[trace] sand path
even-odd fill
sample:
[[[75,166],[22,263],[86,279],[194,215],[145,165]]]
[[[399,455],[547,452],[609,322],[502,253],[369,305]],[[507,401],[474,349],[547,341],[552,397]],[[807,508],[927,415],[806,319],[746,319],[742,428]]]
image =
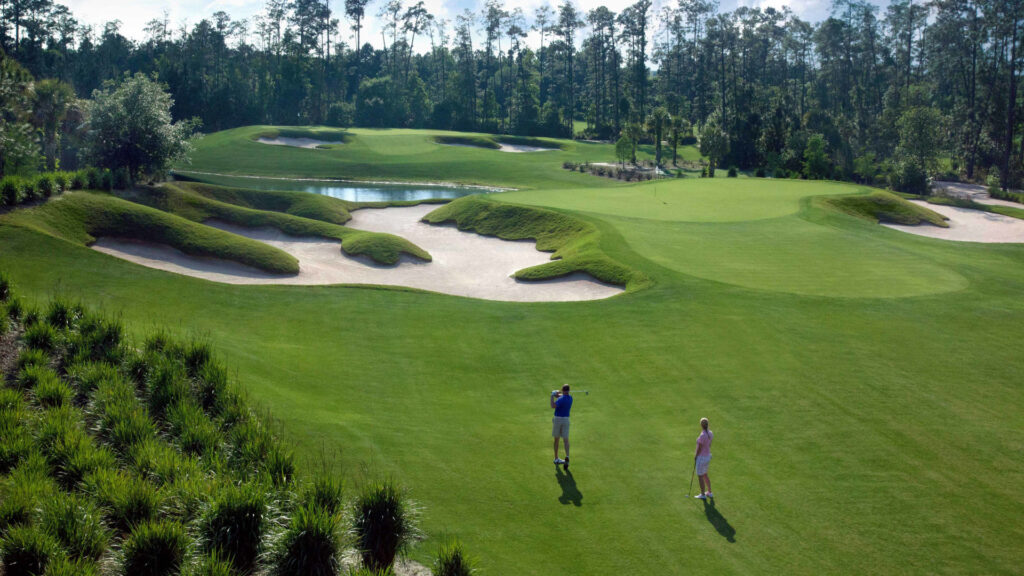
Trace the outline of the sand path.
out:
[[[321,145],[337,144],[340,142],[332,142],[308,138],[301,138],[279,137],[275,138],[259,137],[257,141],[264,144],[272,145],[296,147],[310,149],[315,149]]]
[[[312,285],[352,283],[404,286],[462,296],[505,301],[575,301],[607,298],[623,291],[621,287],[604,284],[583,273],[559,279],[539,282],[520,282],[510,277],[515,271],[550,261],[550,254],[537,251],[533,241],[508,241],[460,231],[453,226],[430,225],[419,221],[424,215],[435,209],[436,205],[356,210],[347,226],[358,229],[391,233],[407,238],[430,253],[434,261],[428,263],[405,257],[397,266],[383,266],[361,257],[356,258],[345,255],[337,241],[289,236],[273,228],[245,228],[218,221],[208,221],[209,225],[277,247],[295,256],[300,262],[300,273],[292,276],[274,275],[243,265],[218,259],[192,257],[168,246],[102,237],[92,247],[98,251],[153,268],[230,284],[279,284]]]
[[[882,224],[887,227],[918,235],[948,240],[971,242],[994,243],[1024,243],[1024,220],[978,210],[949,206],[930,204],[924,201],[912,200],[912,202],[940,214],[948,219],[949,228],[942,228],[928,224],[914,226]],[[991,200],[985,203],[993,203],[999,201]]]

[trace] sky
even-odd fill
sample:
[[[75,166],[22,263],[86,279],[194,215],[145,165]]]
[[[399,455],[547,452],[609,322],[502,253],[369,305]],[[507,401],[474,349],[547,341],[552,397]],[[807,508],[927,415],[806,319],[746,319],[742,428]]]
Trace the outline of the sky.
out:
[[[142,40],[145,36],[143,30],[148,21],[161,17],[166,10],[175,31],[184,23],[190,27],[203,18],[222,10],[231,15],[233,19],[250,19],[262,11],[265,0],[57,0],[69,7],[76,18],[82,23],[95,26],[100,30],[107,21],[120,20],[122,33],[133,40]],[[729,11],[741,6],[780,8],[788,5],[793,12],[803,19],[816,22],[828,16],[832,0],[720,0],[720,10]],[[466,7],[479,12],[484,0],[423,0],[430,14],[452,20]],[[371,0],[366,12],[370,16],[360,38],[379,47],[381,43],[379,19],[375,17],[379,8],[386,0]],[[616,13],[637,0],[573,0],[583,13],[603,4]],[[546,0],[505,0],[506,9],[522,8],[530,23],[535,9]],[[332,9],[336,15],[343,16],[345,0],[330,0]],[[675,4],[675,0],[655,0],[651,13],[656,13],[664,3]],[[350,43],[348,22],[342,17],[342,32]],[[535,33],[527,41],[535,46],[540,42]],[[888,0],[869,0],[873,3],[884,6]],[[551,0],[552,7],[561,0]]]

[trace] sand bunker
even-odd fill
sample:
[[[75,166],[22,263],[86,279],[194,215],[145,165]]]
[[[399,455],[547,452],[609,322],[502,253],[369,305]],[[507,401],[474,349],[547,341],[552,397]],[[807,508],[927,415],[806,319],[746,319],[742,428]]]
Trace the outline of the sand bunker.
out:
[[[281,146],[300,147],[298,148],[315,149],[322,145],[338,144],[338,142],[332,142],[308,138],[301,138],[279,137],[274,138],[264,137],[259,137],[257,141],[264,144]]]
[[[949,228],[942,228],[928,224],[914,226],[882,224],[887,227],[918,235],[948,240],[971,242],[994,243],[1024,243],[1024,220],[993,213],[958,207],[930,204],[916,199],[914,203],[940,214],[948,219]]]
[[[607,298],[623,291],[621,287],[601,283],[582,273],[558,279],[539,282],[520,282],[509,276],[518,270],[550,261],[550,254],[537,251],[533,241],[508,241],[460,231],[453,226],[430,225],[419,221],[424,215],[435,209],[436,205],[357,210],[347,225],[354,228],[395,234],[407,238],[430,253],[434,261],[428,263],[406,258],[396,266],[382,266],[362,257],[354,258],[343,254],[337,241],[289,236],[273,228],[245,228],[213,220],[206,224],[277,247],[297,257],[300,264],[300,274],[292,276],[275,275],[232,262],[216,259],[193,257],[166,246],[103,237],[92,246],[96,250],[149,267],[225,283],[238,284],[279,284],[312,285],[351,283],[404,286],[463,296],[506,301],[575,301]]]

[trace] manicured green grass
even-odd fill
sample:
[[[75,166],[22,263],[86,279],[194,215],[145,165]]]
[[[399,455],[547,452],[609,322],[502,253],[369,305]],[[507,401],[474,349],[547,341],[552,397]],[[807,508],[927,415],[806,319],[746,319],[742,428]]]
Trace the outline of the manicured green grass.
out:
[[[327,150],[315,150],[260,144],[254,138],[281,128],[267,126],[252,126],[206,135],[197,142],[191,163],[177,168],[185,174],[202,180],[202,172],[235,175],[280,176],[407,182],[446,182],[518,188],[568,188],[621,186],[618,181],[562,170],[562,162],[616,162],[613,145],[551,139],[537,139],[536,145],[557,147],[561,150],[522,154],[498,151],[496,139],[517,140],[511,137],[426,130],[352,129],[337,132],[345,134],[346,144]],[[641,148],[639,159],[652,159],[654,151]],[[438,140],[462,143],[480,147],[452,146],[440,144]],[[695,147],[681,148],[683,155],[696,154]],[[321,136],[332,128],[314,128]]]
[[[146,241],[168,245],[190,255],[225,259],[248,265],[271,273],[294,274],[298,272],[298,262],[294,257],[278,249],[259,242],[211,228],[162,211],[100,193],[76,192],[36,207],[14,211],[2,217],[2,224],[26,228],[83,246],[91,245],[99,237],[106,236]]]
[[[756,179],[686,179],[627,185],[560,170],[561,159],[601,150],[570,142],[575,151],[516,154],[437,146],[421,131],[359,131],[344,150],[313,151],[264,146],[247,158],[244,129],[207,137],[194,162],[209,171],[314,176],[454,180],[536,188],[491,196],[491,202],[542,206],[594,226],[597,246],[606,257],[650,278],[647,288],[595,302],[516,304],[380,288],[221,285],[134,266],[23,227],[0,226],[1,263],[25,296],[59,293],[119,311],[136,333],[156,323],[209,337],[254,397],[271,410],[304,459],[336,454],[342,475],[398,476],[423,508],[427,539],[412,554],[424,562],[448,534],[459,537],[487,574],[975,573],[1014,574],[1023,563],[1024,395],[1020,344],[1024,339],[1024,246],[947,242],[905,234],[842,212],[819,198],[872,192],[847,184]],[[566,381],[574,388],[572,477],[552,469],[548,391]],[[699,417],[708,416],[716,436],[711,474],[717,499],[714,508],[686,498]]]

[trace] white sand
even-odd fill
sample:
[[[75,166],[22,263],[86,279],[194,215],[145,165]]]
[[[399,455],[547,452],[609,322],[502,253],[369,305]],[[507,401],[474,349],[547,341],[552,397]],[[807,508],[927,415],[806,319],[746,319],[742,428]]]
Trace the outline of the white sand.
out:
[[[940,214],[948,219],[949,228],[943,228],[927,224],[912,226],[889,224],[882,224],[887,227],[922,236],[957,241],[991,243],[1024,243],[1024,220],[978,210],[948,206],[930,204],[924,201],[911,200],[916,204]]]
[[[934,187],[945,192],[946,194],[957,197],[967,198],[982,204],[1007,206],[1017,208],[1024,208],[1022,204],[1010,201],[991,198],[986,187],[981,185],[955,182],[941,181],[934,181]]]
[[[420,219],[437,205],[356,210],[348,225],[352,228],[396,234],[408,239],[431,254],[433,261],[428,263],[407,256],[396,266],[379,265],[364,257],[350,257],[341,251],[340,242],[321,239],[289,236],[273,228],[244,228],[222,222],[211,221],[206,224],[278,247],[296,257],[301,265],[299,274],[291,276],[272,275],[256,269],[223,260],[193,257],[167,246],[102,237],[92,246],[96,250],[153,268],[230,284],[278,284],[315,285],[348,283],[405,286],[455,295],[502,301],[575,301],[607,298],[623,291],[621,287],[604,284],[585,274],[579,273],[564,278],[539,282],[520,282],[510,277],[515,271],[550,261],[550,254],[538,251],[533,241],[508,241],[460,231],[453,226],[423,224]]]
[[[257,141],[264,144],[281,146],[300,147],[298,148],[315,149],[321,145],[339,144],[341,142],[332,142],[308,138],[301,138],[279,137],[275,138],[259,137]]]

